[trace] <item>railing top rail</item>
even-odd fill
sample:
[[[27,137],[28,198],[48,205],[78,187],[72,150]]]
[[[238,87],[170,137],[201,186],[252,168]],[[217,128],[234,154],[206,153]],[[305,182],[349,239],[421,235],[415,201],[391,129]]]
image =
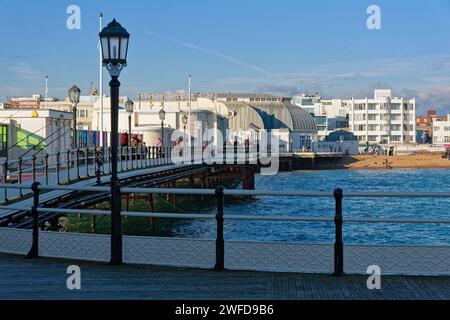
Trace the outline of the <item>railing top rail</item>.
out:
[[[343,191],[343,196],[347,198],[357,197],[362,198],[370,197],[375,198],[443,198],[450,197],[450,192],[347,192]]]
[[[287,222],[325,222],[330,223],[334,222],[334,216],[326,217],[298,216],[255,215],[230,215],[224,214],[224,220],[243,220],[264,221]],[[350,217],[342,219],[344,223],[384,223],[407,224],[450,224],[450,219],[423,219],[401,218],[380,218]],[[216,218],[215,214],[207,213],[203,214],[185,213],[165,213],[145,212],[123,211],[122,210],[121,215],[131,217],[162,218],[200,220],[213,220]],[[36,209],[40,212],[44,212],[68,214],[111,215],[111,210],[93,210],[71,209],[63,209],[40,207]],[[0,206],[0,210],[31,210],[26,208],[15,206]]]
[[[343,192],[343,198],[388,198],[450,198],[450,192]],[[239,190],[225,189],[223,194],[231,196],[282,196],[305,197],[319,197],[330,198],[334,197],[334,192],[281,191],[259,190]],[[146,188],[124,187],[120,189],[122,193],[137,193],[160,194],[174,194],[197,195],[215,195],[215,189],[187,189],[179,188],[175,189],[171,188]],[[106,192],[110,191],[110,187],[94,186],[82,186],[70,185],[66,186],[50,185],[40,185],[39,190],[59,190],[76,191],[99,192]],[[31,184],[0,184],[0,189],[4,188],[13,189],[20,189],[31,188]]]

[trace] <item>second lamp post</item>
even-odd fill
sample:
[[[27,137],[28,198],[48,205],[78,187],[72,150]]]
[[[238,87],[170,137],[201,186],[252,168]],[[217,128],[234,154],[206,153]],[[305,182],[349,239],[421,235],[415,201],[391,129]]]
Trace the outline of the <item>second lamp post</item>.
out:
[[[134,107],[134,102],[128,98],[126,102],[125,103],[125,107],[126,111],[129,115],[128,116],[128,144],[129,148],[131,146],[132,134],[131,127],[132,129],[132,115]]]
[[[163,110],[165,109],[161,109],[159,112],[159,117],[161,121],[161,142],[164,147],[164,122],[166,114],[167,113]]]
[[[69,95],[69,99],[72,104],[73,121],[72,125],[73,135],[73,145],[74,149],[78,149],[78,144],[77,123],[77,106],[80,100],[80,98],[81,90],[75,85],[74,85],[68,91]]]

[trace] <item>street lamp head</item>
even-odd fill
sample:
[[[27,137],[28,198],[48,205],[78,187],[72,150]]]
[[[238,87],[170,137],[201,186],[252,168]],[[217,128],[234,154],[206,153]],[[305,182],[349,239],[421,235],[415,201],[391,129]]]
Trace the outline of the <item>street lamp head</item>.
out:
[[[81,90],[75,85],[73,85],[68,91],[69,95],[69,99],[72,104],[76,105],[79,103],[80,99]]]
[[[183,125],[186,125],[188,121],[188,118],[186,114],[184,112],[181,118]]]
[[[161,121],[164,121],[165,120],[166,112],[165,113],[164,109],[161,109],[159,112],[159,117]]]
[[[133,113],[134,103],[131,99],[128,98],[126,102],[125,101],[125,106],[126,112],[131,113],[129,114]]]
[[[130,35],[125,28],[123,28],[115,19],[107,25],[99,34],[100,38],[102,53],[103,65],[107,67],[109,71],[111,68],[120,69],[127,65],[127,60],[128,44]]]

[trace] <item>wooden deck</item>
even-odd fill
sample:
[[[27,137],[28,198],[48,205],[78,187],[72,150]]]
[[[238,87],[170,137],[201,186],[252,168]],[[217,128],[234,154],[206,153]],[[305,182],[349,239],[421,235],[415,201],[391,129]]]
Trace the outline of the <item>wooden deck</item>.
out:
[[[276,300],[301,299],[307,300],[316,299],[365,299],[377,300],[384,299],[405,299],[446,300],[450,299],[450,277],[392,277],[386,276],[382,278],[382,290],[369,291],[366,286],[366,277],[358,276],[347,276],[340,278],[316,275],[283,274],[248,272],[220,272],[160,267],[129,266],[113,267],[98,263],[46,259],[28,260],[23,257],[0,254],[0,299],[145,299],[194,300],[198,299],[215,300],[227,299],[232,300],[248,299],[255,300],[272,299]],[[66,287],[67,273],[67,266],[77,264],[81,269],[81,280],[82,290],[69,291]]]

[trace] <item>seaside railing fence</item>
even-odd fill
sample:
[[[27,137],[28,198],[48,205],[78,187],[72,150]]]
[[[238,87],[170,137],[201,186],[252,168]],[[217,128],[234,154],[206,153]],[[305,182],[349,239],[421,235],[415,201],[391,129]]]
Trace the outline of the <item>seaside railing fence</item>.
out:
[[[450,246],[394,246],[372,245],[344,245],[343,236],[343,223],[350,223],[437,224],[450,225],[450,219],[370,218],[343,217],[343,198],[450,198],[450,193],[393,193],[345,192],[339,188],[332,192],[261,191],[245,190],[225,190],[222,186],[215,189],[181,189],[121,187],[120,194],[161,194],[206,195],[215,196],[217,204],[216,214],[159,213],[122,211],[121,216],[133,217],[216,220],[216,238],[213,243],[209,240],[198,240],[124,236],[125,262],[134,263],[143,263],[208,268],[212,254],[215,261],[213,269],[219,271],[226,269],[242,269],[266,271],[311,272],[326,273],[332,263],[332,273],[337,276],[343,275],[347,270],[351,273],[360,273],[371,264],[384,264],[387,273],[442,275],[450,275]],[[107,235],[85,234],[76,234],[40,231],[39,213],[71,214],[109,216],[112,212],[104,210],[63,209],[40,207],[40,191],[56,190],[95,192],[110,192],[110,187],[48,186],[36,182],[31,185],[0,185],[0,188],[31,188],[33,195],[33,203],[30,209],[13,206],[0,206],[0,210],[28,210],[33,218],[32,240],[27,256],[33,258],[40,256],[40,234],[44,235],[46,243],[52,242],[51,246],[58,246],[57,253],[42,254],[46,256],[64,258],[77,258],[89,260],[107,260],[110,243]],[[224,220],[243,220],[283,222],[311,222],[334,223],[334,245],[307,245],[288,243],[237,242],[224,240]],[[227,215],[224,211],[225,196],[274,196],[335,198],[335,216],[325,217],[316,217],[264,215]],[[12,228],[0,228],[0,244],[2,232],[12,234]],[[180,255],[189,256],[194,262],[186,262]],[[172,255],[171,258],[158,259],[157,255]],[[8,249],[0,245],[0,252]],[[279,259],[290,265],[281,265]],[[248,258],[248,263],[239,260]],[[67,241],[60,237],[63,233]],[[19,245],[23,253],[24,247]],[[401,261],[395,261],[399,256]],[[214,252],[210,251],[214,245]],[[296,259],[302,261],[297,264]]]

